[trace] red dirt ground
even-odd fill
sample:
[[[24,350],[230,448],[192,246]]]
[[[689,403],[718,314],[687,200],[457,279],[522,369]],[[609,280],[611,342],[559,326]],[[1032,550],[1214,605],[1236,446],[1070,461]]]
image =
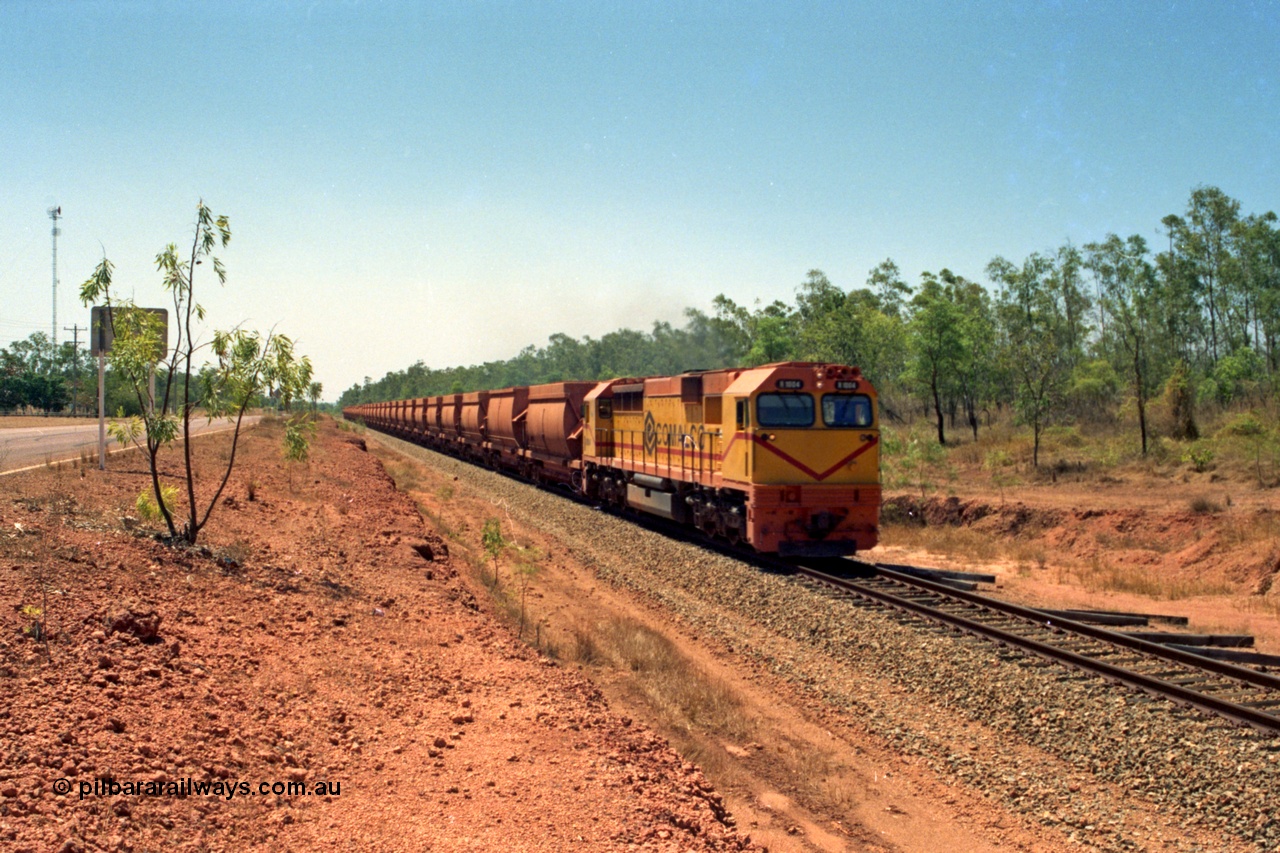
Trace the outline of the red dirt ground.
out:
[[[480,606],[447,551],[359,440],[325,421],[309,464],[288,469],[280,462],[279,425],[263,425],[244,439],[232,479],[199,549],[174,549],[139,531],[132,502],[147,482],[138,453],[115,457],[110,472],[47,469],[0,479],[0,845],[13,850],[293,849],[376,850],[575,849],[748,850],[700,769],[684,761],[654,732],[611,710],[596,687],[582,676],[536,654]],[[227,456],[226,436],[201,440],[195,456],[206,475]],[[272,783],[301,783],[309,793],[271,793]],[[103,778],[127,787],[105,792]]]

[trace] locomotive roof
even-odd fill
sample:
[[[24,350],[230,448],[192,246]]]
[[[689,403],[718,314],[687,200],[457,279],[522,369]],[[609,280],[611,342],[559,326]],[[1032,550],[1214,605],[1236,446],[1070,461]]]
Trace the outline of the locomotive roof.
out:
[[[848,370],[851,377],[862,378],[859,368],[825,362],[801,361],[773,363],[752,368],[730,368],[690,371],[672,376],[630,377],[601,381],[587,395],[586,400],[611,397],[616,394],[643,393],[646,397],[681,396],[687,380],[698,380],[701,384],[701,396],[713,396],[725,394],[745,395],[759,389],[763,383],[780,376],[808,379],[814,378],[815,371],[824,373],[831,368]]]

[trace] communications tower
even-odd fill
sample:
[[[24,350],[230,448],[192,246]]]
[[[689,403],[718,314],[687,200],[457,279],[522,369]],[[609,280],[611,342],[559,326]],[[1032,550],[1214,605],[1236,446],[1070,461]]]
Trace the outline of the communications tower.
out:
[[[51,340],[54,351],[56,352],[57,340],[57,316],[56,305],[58,279],[57,270],[57,239],[60,233],[57,223],[61,215],[61,209],[59,205],[48,209],[48,214],[52,222],[51,234],[52,240],[52,315]]]

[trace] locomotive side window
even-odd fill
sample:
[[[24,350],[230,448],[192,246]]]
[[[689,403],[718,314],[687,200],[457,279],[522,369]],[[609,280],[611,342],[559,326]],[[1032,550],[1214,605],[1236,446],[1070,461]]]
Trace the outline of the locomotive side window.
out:
[[[749,412],[748,401],[744,399],[739,399],[736,403],[736,423],[738,428],[742,429],[748,427],[748,414]]]
[[[821,399],[824,425],[831,427],[841,427],[864,428],[871,426],[873,418],[871,402],[869,396],[853,394],[827,394]]]
[[[813,425],[815,416],[813,396],[807,393],[799,394],[765,393],[757,397],[757,422],[762,427],[809,427]]]

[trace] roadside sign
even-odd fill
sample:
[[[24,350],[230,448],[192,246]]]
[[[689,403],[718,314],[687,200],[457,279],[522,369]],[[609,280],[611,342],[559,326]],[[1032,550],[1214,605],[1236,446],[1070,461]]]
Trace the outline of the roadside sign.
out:
[[[90,354],[94,356],[109,354],[111,352],[114,336],[112,320],[113,310],[103,306],[94,306],[91,310]],[[138,308],[138,310],[157,315],[161,322],[161,337],[163,349],[157,353],[156,360],[161,362],[168,356],[168,310],[163,308]]]

